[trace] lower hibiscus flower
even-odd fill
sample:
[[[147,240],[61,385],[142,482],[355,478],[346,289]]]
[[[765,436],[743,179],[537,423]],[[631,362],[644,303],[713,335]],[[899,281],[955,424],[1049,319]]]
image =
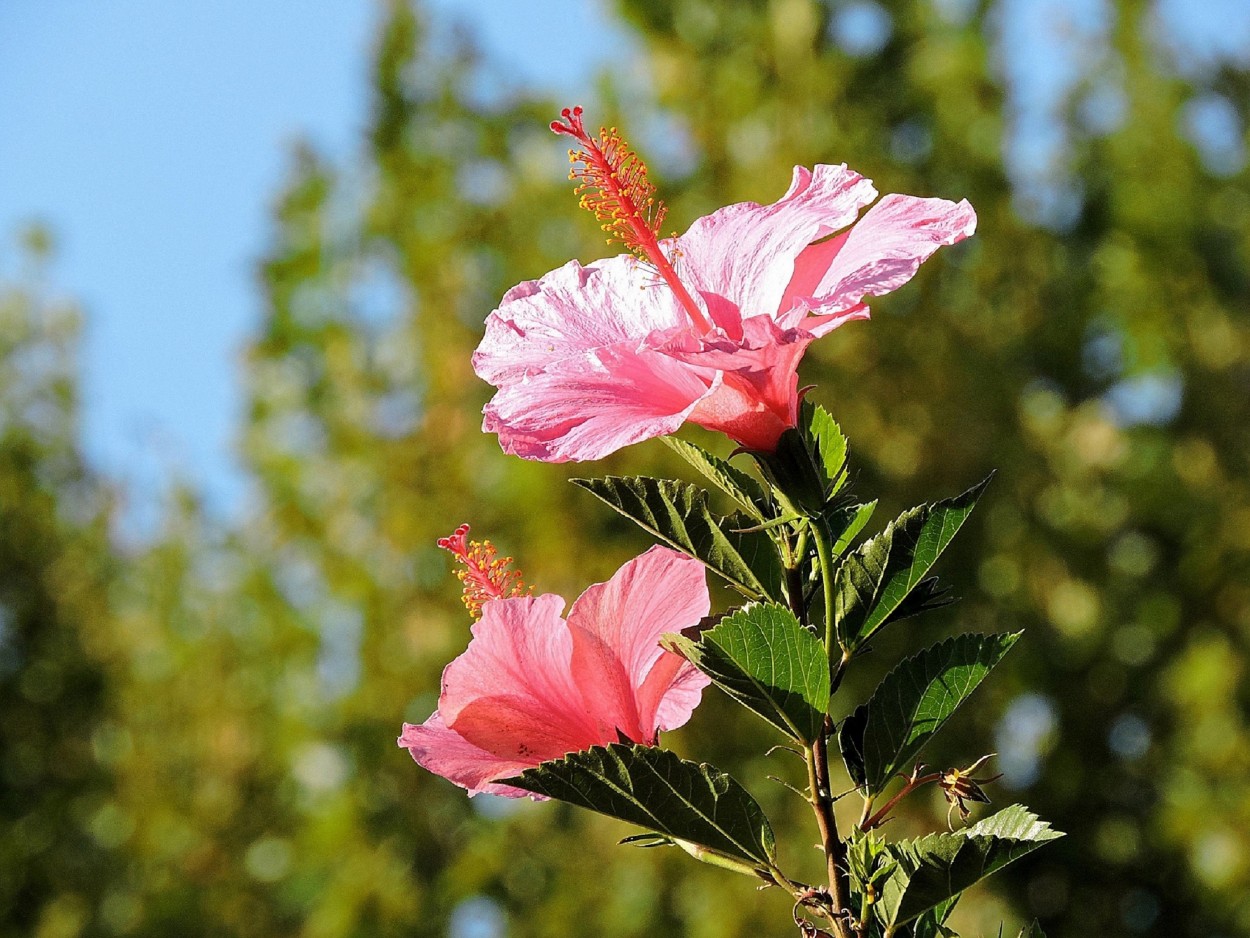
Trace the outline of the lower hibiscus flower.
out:
[[[576,600],[566,620],[562,615],[566,600],[554,594],[497,599],[484,603],[466,651],[445,668],[437,710],[421,725],[405,724],[399,742],[419,764],[476,794],[482,792],[517,797],[530,794],[497,781],[567,753],[619,741],[623,737],[642,744],[655,745],[660,731],[679,727],[688,720],[709,680],[681,657],[660,647],[661,635],[695,626],[711,609],[703,564],[667,548],[655,547],[626,564],[606,583],[592,585]]]

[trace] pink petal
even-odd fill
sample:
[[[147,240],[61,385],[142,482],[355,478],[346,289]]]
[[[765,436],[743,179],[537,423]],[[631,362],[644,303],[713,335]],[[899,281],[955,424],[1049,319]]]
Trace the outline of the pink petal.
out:
[[[835,251],[826,270],[812,291],[813,307],[826,312],[849,309],[867,296],[883,295],[905,284],[939,247],[956,243],[971,235],[976,227],[976,214],[967,200],[956,203],[941,199],[892,194],[886,196],[870,209],[845,237],[838,250],[827,246],[840,242],[840,238],[811,247],[811,254],[796,265],[796,273],[809,280],[831,251]]]
[[[676,242],[680,253],[679,274],[699,291],[724,298],[739,308],[743,317],[776,314],[798,257],[810,243],[852,224],[861,209],[877,196],[871,182],[843,166],[816,165],[812,171],[796,166],[790,189],[778,202],[765,206],[750,202],[730,205],[696,221]]]
[[[606,732],[619,730],[638,742],[653,742],[657,729],[656,714],[667,701],[665,729],[683,724],[689,717],[707,680],[703,675],[689,676],[680,657],[659,647],[660,635],[692,626],[709,613],[710,601],[702,563],[670,549],[656,546],[626,564],[606,583],[592,585],[577,599],[569,615],[569,627],[573,637],[573,673],[587,704]],[[666,696],[679,679],[681,687],[672,702]]]
[[[688,341],[665,350],[681,361],[723,372],[722,379],[691,413],[689,419],[707,428],[724,433],[748,449],[771,452],[784,429],[796,425],[798,402],[798,365],[807,347],[817,336],[803,328],[783,328],[770,317],[753,317],[743,322],[742,337],[737,343],[715,336],[695,344]],[[803,322],[824,326],[829,323],[808,316]]]
[[[446,726],[437,710],[421,725],[405,724],[398,745],[409,750],[414,760],[428,770],[443,777],[468,790],[471,795],[483,792],[510,797],[528,796],[540,801],[544,798],[510,786],[494,784],[493,779],[513,777],[534,763],[504,760],[474,745]]]
[[[635,258],[622,254],[583,268],[575,259],[535,281],[526,281],[506,293],[499,307],[487,317],[485,334],[473,357],[473,367],[479,376],[498,388],[544,371],[551,365],[602,347],[639,340],[650,332],[689,323],[668,287],[648,286],[654,278]]]
[[[527,458],[555,462],[598,459],[632,443],[676,432],[694,406],[706,393],[711,379],[651,349],[617,346],[601,349],[501,389],[487,405],[482,430],[498,434],[503,451]]]
[[[465,652],[445,668],[438,709],[446,725],[472,744],[510,762],[530,765],[602,742],[571,675],[572,640],[561,614],[565,600],[549,593],[544,596],[497,600],[485,604],[481,620],[472,627],[473,638]]]
[[[644,725],[653,725],[657,731],[667,731],[684,725],[700,702],[703,689],[710,683],[710,679],[687,661],[676,655],[666,654],[653,667],[638,694]]]

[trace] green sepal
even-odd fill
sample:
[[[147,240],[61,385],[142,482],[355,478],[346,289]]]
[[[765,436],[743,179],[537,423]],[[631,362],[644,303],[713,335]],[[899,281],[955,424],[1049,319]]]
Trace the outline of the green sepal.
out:
[[[798,425],[783,431],[773,453],[753,453],[762,469],[777,489],[796,510],[812,518],[818,517],[847,483],[847,442],[838,425],[824,408],[805,401],[800,406]]]

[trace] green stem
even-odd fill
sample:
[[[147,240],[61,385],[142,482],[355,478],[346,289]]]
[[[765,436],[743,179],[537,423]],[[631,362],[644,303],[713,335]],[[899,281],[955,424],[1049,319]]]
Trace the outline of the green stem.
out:
[[[846,653],[839,640],[836,632],[834,591],[833,586],[833,559],[830,545],[818,522],[811,522],[809,526],[816,549],[821,572],[825,611],[825,643],[830,665],[831,678],[834,672],[834,658],[835,648],[841,650],[843,658]]]

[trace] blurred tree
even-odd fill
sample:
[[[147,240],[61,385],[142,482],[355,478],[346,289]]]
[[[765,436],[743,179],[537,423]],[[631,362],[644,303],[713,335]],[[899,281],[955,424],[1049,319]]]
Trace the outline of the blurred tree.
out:
[[[109,700],[105,666],[109,644],[107,596],[115,565],[108,539],[109,501],[104,490],[84,467],[78,443],[77,348],[80,320],[77,309],[53,297],[43,274],[52,243],[44,230],[26,232],[20,279],[0,286],[0,833],[0,934],[8,936],[77,934],[111,898],[108,881],[99,875],[125,832],[111,800],[106,758],[115,744],[106,722]]]
[[[591,467],[533,465],[501,454],[476,417],[489,392],[468,362],[485,316],[511,285],[602,250],[597,229],[567,189],[562,144],[545,129],[560,104],[528,99],[457,31],[403,0],[391,0],[375,48],[370,130],[359,158],[341,166],[301,149],[277,209],[274,239],[260,272],[266,314],[246,364],[250,408],[241,443],[256,478],[252,510],[236,530],[220,531],[179,488],[152,543],[120,553],[108,540],[109,497],[77,455],[72,317],[26,285],[0,297],[0,824],[0,934],[456,935],[656,934],[789,934],[784,899],[673,853],[616,848],[621,827],[563,807],[467,798],[390,746],[402,719],[421,720],[433,709],[441,666],[465,646],[468,622],[435,539],[465,519],[516,557],[530,584],[571,597],[646,545],[637,532],[562,480],[575,474],[683,473],[660,444],[640,445]],[[1247,72],[1160,39],[1158,6],[1127,0],[1103,4],[1088,58],[1051,101],[1050,121],[1064,143],[1041,169],[1021,159],[1026,100],[1010,25],[1027,4],[940,0],[617,0],[639,41],[651,90],[607,75],[590,117],[620,125],[651,161],[674,228],[729,201],[778,198],[795,163],[847,161],[887,191],[969,198],[981,216],[978,237],[930,262],[909,287],[816,346],[805,375],[850,435],[859,488],[884,498],[880,517],[1001,470],[981,513],[942,565],[964,602],[915,625],[939,638],[952,620],[987,630],[1029,628],[1008,669],[931,759],[964,764],[993,747],[1006,774],[995,799],[1022,798],[1071,835],[961,906],[960,931],[971,936],[1038,914],[1051,934],[1207,936],[1250,932],[1250,743],[1246,649],[1250,620],[1250,200],[1246,171]],[[814,877],[804,805],[763,776],[791,772],[781,756],[760,759],[769,731],[713,693],[674,745],[747,778],[780,829],[802,832],[784,855]],[[898,656],[888,634],[852,681],[865,690]],[[943,817],[945,806],[918,802],[890,828],[901,835]]]

